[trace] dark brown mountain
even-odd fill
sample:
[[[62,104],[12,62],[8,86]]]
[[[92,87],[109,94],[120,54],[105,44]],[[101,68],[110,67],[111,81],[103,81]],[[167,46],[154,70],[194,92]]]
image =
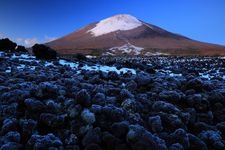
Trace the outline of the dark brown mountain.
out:
[[[183,36],[169,32],[163,29],[153,25],[144,22],[139,20],[132,16],[128,15],[118,15],[108,18],[96,23],[93,23],[74,32],[68,35],[45,44],[57,50],[58,53],[68,55],[79,53],[94,55],[120,55],[124,54],[133,55],[225,55],[225,46],[218,45],[206,43],[201,42],[193,40]]]

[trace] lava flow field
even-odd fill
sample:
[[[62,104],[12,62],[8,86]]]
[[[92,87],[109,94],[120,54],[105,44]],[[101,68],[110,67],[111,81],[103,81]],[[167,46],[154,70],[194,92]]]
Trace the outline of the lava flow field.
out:
[[[44,149],[59,150],[67,149],[80,150],[84,149],[89,150],[165,150],[200,149],[204,150],[211,149],[219,150],[225,149],[225,57],[174,57],[170,56],[162,57],[135,57],[131,58],[119,57],[115,57],[89,58],[81,60],[76,59],[72,60],[60,58],[56,60],[37,60],[34,56],[24,53],[11,54],[9,53],[0,53],[0,150],[12,149],[16,149],[40,150]]]

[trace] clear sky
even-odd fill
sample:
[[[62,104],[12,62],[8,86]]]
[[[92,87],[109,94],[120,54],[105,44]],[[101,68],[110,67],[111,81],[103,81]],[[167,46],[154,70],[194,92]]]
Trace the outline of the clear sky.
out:
[[[172,32],[178,33],[197,40],[207,42],[225,45],[225,0],[0,0],[0,37],[8,37],[15,41],[24,45],[29,46],[37,42],[45,42],[65,35],[78,29],[83,26],[93,22],[98,21],[116,14],[130,14],[144,21],[161,27]]]

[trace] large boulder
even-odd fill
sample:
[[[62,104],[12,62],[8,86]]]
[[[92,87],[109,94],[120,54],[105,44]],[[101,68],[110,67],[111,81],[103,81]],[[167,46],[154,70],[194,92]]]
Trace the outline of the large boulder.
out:
[[[36,57],[36,58],[41,59],[56,59],[57,54],[56,51],[42,44],[35,44],[32,48],[33,52]]]
[[[3,39],[0,39],[0,51],[11,52],[13,52],[15,49],[17,45],[17,44],[11,41],[7,38]]]

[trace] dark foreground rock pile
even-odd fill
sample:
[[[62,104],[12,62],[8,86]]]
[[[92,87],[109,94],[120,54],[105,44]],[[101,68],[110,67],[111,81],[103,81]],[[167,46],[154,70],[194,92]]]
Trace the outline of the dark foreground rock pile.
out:
[[[16,68],[20,62],[19,60],[2,59],[0,61],[0,150],[14,149],[12,150],[22,149],[33,149],[37,150],[48,149],[52,150],[61,149],[66,149],[77,150],[81,149],[92,150],[127,150],[131,149],[136,150],[179,150],[188,149],[192,150],[197,149],[201,150],[214,149],[221,150],[225,148],[225,81],[220,78],[216,79],[208,80],[203,79],[192,73],[181,76],[170,76],[166,74],[158,74],[153,63],[153,72],[140,71],[136,74],[126,73],[120,75],[114,72],[105,73],[100,71],[87,71],[83,70],[78,74],[76,70],[61,65],[54,62],[55,66],[48,66],[35,62],[28,62],[27,65],[31,64],[37,68],[31,69],[26,68],[22,70]],[[12,68],[11,72],[5,72],[5,69],[10,66]],[[186,67],[192,65],[191,62],[186,61]],[[215,62],[218,61],[215,57]]]

